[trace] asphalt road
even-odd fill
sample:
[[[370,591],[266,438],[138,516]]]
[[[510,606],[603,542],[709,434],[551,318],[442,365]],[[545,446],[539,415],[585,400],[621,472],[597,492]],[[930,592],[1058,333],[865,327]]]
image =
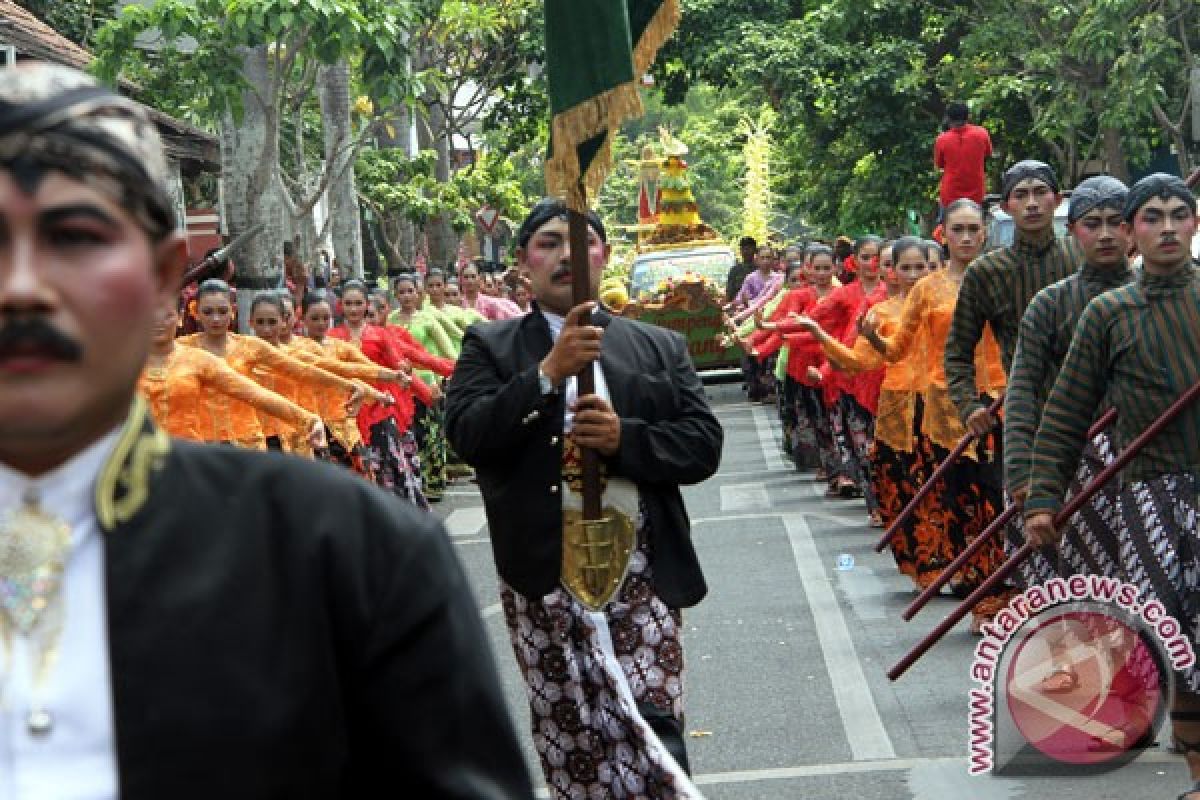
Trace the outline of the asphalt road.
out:
[[[1010,798],[1173,798],[1188,785],[1183,760],[1155,747],[1116,772],[1096,777],[972,777],[967,773],[969,668],[977,639],[962,625],[896,683],[889,682],[885,671],[943,617],[955,601],[939,597],[910,624],[898,616],[912,598],[911,582],[897,573],[890,555],[872,552],[879,532],[868,528],[861,500],[825,500],[809,476],[798,473],[778,455],[779,426],[773,408],[746,403],[736,385],[710,387],[711,399],[727,435],[720,472],[702,485],[685,488],[695,541],[711,590],[706,600],[684,613],[688,747],[697,785],[712,800],[783,798],[886,798],[1006,800]],[[488,629],[514,719],[524,739],[532,775],[541,777],[530,741],[524,687],[517,672],[502,616],[481,499],[473,483],[457,482],[434,512],[444,520],[470,578]]]

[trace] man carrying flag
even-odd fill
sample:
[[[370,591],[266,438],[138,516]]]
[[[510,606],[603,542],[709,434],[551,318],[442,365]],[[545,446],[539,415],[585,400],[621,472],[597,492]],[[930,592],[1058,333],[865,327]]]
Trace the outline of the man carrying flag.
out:
[[[547,65],[554,117],[546,183],[568,199],[548,198],[535,205],[516,235],[518,264],[529,276],[536,305],[526,317],[470,327],[447,392],[447,435],[456,452],[476,469],[501,586],[502,603],[517,661],[527,684],[535,746],[553,799],[592,797],[684,800],[701,797],[689,779],[683,733],[681,610],[699,602],[707,592],[678,485],[701,482],[718,469],[723,438],[680,334],[609,314],[593,301],[610,252],[602,220],[585,206],[588,190],[595,191],[609,165],[609,139],[622,121],[641,112],[636,81],[679,19],[677,0],[546,0]]]

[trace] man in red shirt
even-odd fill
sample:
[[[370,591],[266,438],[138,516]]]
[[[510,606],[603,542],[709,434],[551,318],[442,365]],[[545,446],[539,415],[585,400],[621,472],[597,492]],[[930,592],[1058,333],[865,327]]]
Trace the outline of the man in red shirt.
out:
[[[934,165],[942,171],[940,186],[940,204],[944,208],[957,199],[967,197],[982,206],[985,188],[984,161],[993,151],[989,134],[983,127],[969,123],[967,105],[959,103],[953,103],[948,106],[946,114],[948,128],[936,138],[934,149]]]

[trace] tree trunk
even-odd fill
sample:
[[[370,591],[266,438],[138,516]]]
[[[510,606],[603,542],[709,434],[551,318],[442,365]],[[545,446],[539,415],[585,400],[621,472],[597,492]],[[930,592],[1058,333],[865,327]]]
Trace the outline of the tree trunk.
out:
[[[282,285],[282,246],[285,224],[284,209],[275,178],[275,171],[278,167],[278,117],[272,101],[275,77],[269,69],[266,46],[261,46],[244,50],[242,69],[249,87],[242,92],[242,117],[237,120],[228,108],[222,118],[221,140],[223,194],[227,228],[230,236],[235,237],[256,224],[264,224],[264,230],[250,240],[236,258],[240,325],[245,331],[249,314],[249,306],[258,290]]]
[[[450,178],[450,136],[446,128],[444,116],[439,105],[433,104],[427,107],[427,115],[417,123],[418,144],[421,149],[434,149],[437,154],[434,177],[440,182],[448,182]],[[447,220],[440,214],[429,219],[425,226],[429,252],[428,260],[431,266],[445,266],[454,263],[457,254],[458,238]]]
[[[297,259],[311,269],[315,269],[317,265],[316,251],[319,245],[319,238],[314,218],[314,211],[290,215],[290,228],[287,239],[294,244]],[[302,109],[296,108],[292,110],[297,120],[295,128],[295,144],[296,180],[302,196],[307,195],[316,188],[316,182],[309,171],[305,156],[305,142]]]
[[[1121,141],[1121,132],[1117,128],[1109,126],[1102,129],[1102,133],[1104,140],[1104,152],[1109,174],[1126,183],[1130,183],[1130,174],[1128,165]]]
[[[330,216],[333,248],[346,276],[363,277],[363,256],[360,213],[354,179],[353,162],[350,91],[350,74],[348,62],[342,61],[332,65],[322,66],[318,71],[317,83],[325,141],[326,169],[333,170],[327,189],[328,208]]]

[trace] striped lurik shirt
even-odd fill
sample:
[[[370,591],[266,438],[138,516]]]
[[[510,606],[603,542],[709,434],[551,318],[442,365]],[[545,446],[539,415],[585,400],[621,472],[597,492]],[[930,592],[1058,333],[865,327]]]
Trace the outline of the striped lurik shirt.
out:
[[[1082,314],[1066,358],[1044,408],[1032,456],[1031,490],[1025,506],[1026,512],[1058,510],[1085,445],[1086,432],[1106,396],[1119,413],[1114,432],[1116,447],[1123,448],[1143,431],[1177,398],[1200,379],[1200,287],[1197,270],[1189,263],[1168,277],[1139,274],[1133,283],[1102,294],[1090,302]],[[1185,411],[1134,457],[1122,475],[1125,481],[1145,480],[1163,474],[1200,471],[1200,404]]]
[[[1014,245],[981,255],[969,266],[964,276],[944,354],[944,364],[949,392],[963,422],[975,411],[983,407],[979,400],[975,371],[975,351],[986,323],[990,323],[1001,350],[1002,363],[1006,373],[1010,370],[1021,319],[1030,301],[1043,288],[1069,276],[1083,265],[1082,253],[1072,238],[1058,240],[1051,228],[1032,238],[1017,228]]]
[[[1030,303],[1021,321],[1020,331],[1008,379],[1004,420],[1005,484],[1012,489],[1027,486],[1030,472],[1030,459],[1044,404],[1068,351],[1077,322],[1090,300],[1102,293],[1131,282],[1133,274],[1125,263],[1104,270],[1087,264],[1073,275],[1038,292]]]

